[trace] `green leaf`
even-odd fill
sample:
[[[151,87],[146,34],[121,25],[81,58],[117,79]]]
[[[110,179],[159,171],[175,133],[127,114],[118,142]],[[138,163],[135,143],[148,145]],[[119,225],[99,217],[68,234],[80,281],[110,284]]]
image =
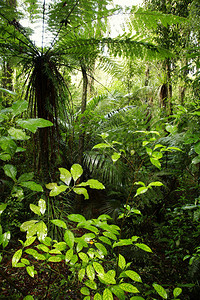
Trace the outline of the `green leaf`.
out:
[[[130,300],[145,300],[143,297],[139,296],[133,296],[133,298],[132,296]]]
[[[41,216],[40,208],[37,206],[33,204],[30,204],[30,209],[36,214],[40,216]]]
[[[26,253],[32,255],[35,259],[40,260],[46,260],[46,256],[39,253],[34,249],[28,248],[25,250]]]
[[[38,205],[40,209],[41,214],[43,215],[45,213],[46,209],[46,204],[45,200],[41,199],[38,201]]]
[[[105,247],[105,246],[100,243],[94,243],[97,248],[103,255],[107,255],[107,251]]]
[[[102,296],[98,293],[97,292],[94,296],[94,300],[102,300]]]
[[[125,258],[120,254],[119,255],[118,262],[118,266],[123,270],[125,268],[126,264]]]
[[[99,263],[97,262],[93,262],[93,266],[95,270],[98,274],[102,274],[101,275],[105,273],[104,270],[103,266]]]
[[[192,161],[192,164],[196,164],[200,163],[200,156],[196,156]]]
[[[148,186],[148,187],[153,186],[163,186],[163,183],[162,183],[158,181],[154,182],[151,182]]]
[[[123,284],[119,284],[119,287],[123,290],[127,292],[134,293],[139,293],[139,290],[131,284],[127,283],[121,283]]]
[[[10,231],[6,231],[8,232],[4,232],[2,240],[2,242],[3,250],[8,244],[11,236]]]
[[[103,293],[103,300],[113,300],[113,295],[111,291],[107,288],[106,288]]]
[[[66,252],[65,257],[65,261],[66,263],[70,261],[72,259],[73,255],[73,249],[70,249]]]
[[[46,246],[42,244],[39,244],[35,247],[37,247],[37,249],[42,251],[46,253],[50,252],[49,251],[49,248]]]
[[[200,153],[200,142],[199,142],[195,144],[194,147],[195,152],[199,155]]]
[[[51,262],[61,262],[62,261],[62,257],[60,256],[52,256],[48,258],[48,261]]]
[[[24,182],[27,181],[32,180],[34,176],[34,173],[32,172],[28,173],[25,173],[21,175],[18,179],[18,183]]]
[[[24,187],[28,188],[33,191],[42,192],[43,192],[43,189],[41,185],[36,183],[33,181],[29,181],[25,182],[21,182],[20,185]]]
[[[123,290],[117,285],[113,286],[110,287],[113,294],[114,294],[119,298],[117,299],[124,300],[125,300],[125,295]]]
[[[24,247],[28,247],[29,246],[35,241],[36,237],[36,236],[32,237],[31,237],[26,240],[24,244]]]
[[[100,149],[109,148],[112,146],[106,143],[100,143],[96,145],[91,149]]]
[[[117,240],[117,236],[114,234],[110,232],[106,232],[108,231],[104,232],[103,231],[103,235],[113,240]]]
[[[70,248],[73,248],[74,244],[74,238],[75,240],[73,232],[69,230],[66,230],[64,235],[64,239],[67,244]]]
[[[39,220],[29,220],[31,221],[27,221],[21,224],[23,225],[20,226],[20,230],[23,231],[28,231],[31,227],[32,229],[32,226],[36,224],[38,221]]]
[[[165,289],[160,285],[155,283],[153,283],[153,286],[156,291],[163,299],[167,299],[167,293]]]
[[[81,166],[82,165],[77,164],[73,164],[70,170],[71,173],[74,181],[75,183],[77,179],[83,174],[83,170]]]
[[[12,106],[12,111],[13,109],[12,113],[14,117],[15,116],[22,113],[23,112],[27,110],[28,106],[28,102],[23,100],[19,100],[19,101],[14,102]]]
[[[81,283],[85,275],[85,270],[86,269],[82,268],[78,271],[78,278]]]
[[[85,200],[86,199],[89,199],[89,196],[87,190],[84,188],[74,188],[73,190],[76,194],[80,195],[84,195]]]
[[[83,182],[77,186],[90,186],[90,188],[95,189],[105,189],[105,187],[102,183],[97,180],[93,179],[89,179],[88,181],[84,182]]]
[[[119,242],[115,242],[113,245],[113,248],[119,246],[125,246],[132,245],[133,242],[132,239],[122,239],[124,240],[119,240]]]
[[[175,299],[176,298],[182,293],[182,289],[177,287],[177,289],[176,287],[173,291],[173,295]]]
[[[7,206],[7,204],[1,204],[0,207],[0,216],[6,208]]]
[[[22,299],[24,300],[34,300],[33,296],[29,295],[28,295],[24,298]]]
[[[16,167],[12,165],[6,164],[3,168],[6,175],[15,181],[16,179],[17,171]]]
[[[151,252],[153,251],[149,248],[151,247],[149,247],[145,244],[141,243],[136,243],[135,246],[136,246],[143,250],[147,252]]]
[[[32,119],[27,119],[25,120],[21,119],[17,120],[17,122],[16,123],[21,127],[25,129],[27,129],[31,131],[33,133],[35,133],[38,128],[42,128],[46,127],[53,126],[53,123],[47,120],[40,118],[35,119],[31,118]]]
[[[110,272],[106,272],[108,273],[102,273],[98,274],[99,279],[101,280],[106,284],[116,284],[115,276],[115,272],[114,274]]]
[[[86,221],[85,217],[79,214],[71,214],[67,216],[70,221],[76,222],[80,223],[78,222],[85,222]]]
[[[172,125],[168,124],[167,126],[166,124],[166,131],[167,131],[172,134],[176,133],[177,131],[177,126],[176,125]]]
[[[34,266],[27,266],[26,269],[28,274],[33,278],[34,278],[34,274],[35,274],[34,270]]]
[[[64,242],[57,242],[59,243],[55,243],[54,246],[55,248],[61,251],[63,251],[67,248],[67,244]]]
[[[31,136],[27,136],[25,132],[21,129],[17,129],[13,127],[11,127],[8,131],[9,134],[13,139],[18,140],[28,140],[30,137]]]
[[[90,295],[90,292],[88,288],[86,287],[82,287],[80,291],[82,293],[80,294],[86,295]]]
[[[16,144],[12,139],[12,138],[8,136],[9,137],[4,136],[2,137],[0,137],[0,146],[5,153],[11,155],[12,157],[15,153],[17,149],[17,145]]]
[[[93,265],[87,265],[86,270],[87,275],[89,279],[93,281],[95,277],[95,272],[93,267],[91,266]]]
[[[90,280],[86,280],[84,283],[85,285],[92,289],[96,290],[97,289],[97,285],[96,282]]]
[[[130,270],[126,270],[128,271],[125,271],[125,274],[134,281],[138,282],[142,282],[140,275],[134,271]]]
[[[19,261],[22,255],[22,249],[20,249],[16,251],[12,258],[12,267],[16,267],[16,265]]]
[[[62,228],[67,229],[67,226],[65,222],[59,219],[55,219],[50,221],[52,222],[52,223],[57,226]]]
[[[88,255],[85,253],[82,252],[78,253],[78,255],[82,261],[88,263],[89,261]]]
[[[63,192],[65,192],[68,187],[64,185],[57,186],[57,184],[55,185],[54,186],[49,195],[52,197],[54,197],[58,195]],[[47,189],[49,185],[46,185]]]
[[[64,168],[59,168],[60,174],[60,179],[67,185],[69,185],[71,181],[72,177],[71,173],[66,169]]]
[[[37,234],[39,241],[43,241],[47,235],[47,228],[46,224],[42,221],[41,221],[37,223]]]
[[[151,163],[159,169],[161,169],[161,164],[158,159],[156,159],[152,157],[150,159]]]
[[[105,140],[109,135],[108,133],[102,133],[100,134],[101,138]]]
[[[9,154],[4,153],[0,153],[0,160],[7,161],[11,159],[11,155]]]
[[[49,251],[49,254],[61,254],[63,253],[59,250],[57,249],[53,249]]]
[[[146,192],[148,189],[148,187],[142,187],[138,188],[136,193],[135,196],[135,197]]]
[[[99,236],[101,237],[98,237],[101,242],[102,240],[102,242],[107,244],[110,245],[112,244],[110,240],[107,238],[103,236]]]
[[[121,153],[114,152],[114,153],[111,157],[114,164],[116,161],[119,161],[117,160],[121,157]]]
[[[26,259],[22,258],[21,261],[24,265],[29,265],[30,263],[28,259]]]

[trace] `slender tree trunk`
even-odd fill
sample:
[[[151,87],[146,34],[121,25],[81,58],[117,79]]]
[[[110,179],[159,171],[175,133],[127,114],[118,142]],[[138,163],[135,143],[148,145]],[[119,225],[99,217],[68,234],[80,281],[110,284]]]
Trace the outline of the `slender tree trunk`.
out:
[[[78,156],[78,162],[81,166],[83,163],[84,144],[85,142],[85,120],[84,116],[83,116],[80,121],[80,128],[79,139]],[[83,81],[82,99],[81,108],[81,113],[82,115],[85,111],[86,110],[87,98],[88,80],[85,66],[83,65],[81,66]]]

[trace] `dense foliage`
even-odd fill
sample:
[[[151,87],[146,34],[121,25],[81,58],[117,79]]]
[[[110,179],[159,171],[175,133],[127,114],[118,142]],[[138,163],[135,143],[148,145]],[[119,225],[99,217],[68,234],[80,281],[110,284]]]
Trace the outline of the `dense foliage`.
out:
[[[0,299],[75,299],[94,300],[129,299],[134,300],[173,299],[200,300],[200,247],[199,243],[200,197],[199,193],[200,175],[200,161],[199,46],[199,5],[197,0],[145,0],[142,7],[128,7],[112,6],[112,1],[107,0],[37,1],[12,1],[0,0],[0,162]],[[125,19],[120,34],[114,37],[112,19],[123,15]],[[33,37],[33,29],[37,24],[37,41]],[[23,27],[28,22],[33,25]]]

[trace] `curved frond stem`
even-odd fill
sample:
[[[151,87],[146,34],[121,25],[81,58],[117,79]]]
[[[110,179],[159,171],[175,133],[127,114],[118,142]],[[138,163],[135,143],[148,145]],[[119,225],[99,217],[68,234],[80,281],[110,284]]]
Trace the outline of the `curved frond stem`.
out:
[[[43,12],[42,27],[42,53],[43,55],[44,43],[45,29],[45,7],[46,5],[45,0],[44,0],[43,5]]]

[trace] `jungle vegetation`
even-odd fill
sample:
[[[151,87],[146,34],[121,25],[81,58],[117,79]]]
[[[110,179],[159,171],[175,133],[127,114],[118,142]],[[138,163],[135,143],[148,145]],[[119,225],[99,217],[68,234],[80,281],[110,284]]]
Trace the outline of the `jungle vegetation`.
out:
[[[200,34],[200,11],[199,0],[144,0],[141,6],[124,7],[110,0],[25,0],[0,0],[0,205],[0,299],[73,299],[96,300],[129,299],[134,300],[173,299],[200,300],[200,196],[199,192],[200,178],[200,72],[199,50]],[[119,21],[123,15],[123,23],[117,34],[113,30],[113,19]]]

